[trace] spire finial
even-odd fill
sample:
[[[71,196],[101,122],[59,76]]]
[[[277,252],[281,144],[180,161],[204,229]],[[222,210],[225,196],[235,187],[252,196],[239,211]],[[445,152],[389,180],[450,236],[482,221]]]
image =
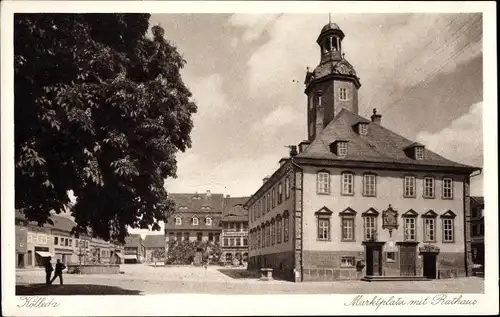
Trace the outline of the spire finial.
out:
[[[331,13],[329,13],[329,24],[331,24]]]

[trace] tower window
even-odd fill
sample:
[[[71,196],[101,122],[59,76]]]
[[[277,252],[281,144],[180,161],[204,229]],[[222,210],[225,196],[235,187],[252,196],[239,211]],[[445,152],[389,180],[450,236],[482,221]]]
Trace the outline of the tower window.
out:
[[[339,99],[344,101],[347,100],[347,89],[345,88],[340,88],[339,91]]]

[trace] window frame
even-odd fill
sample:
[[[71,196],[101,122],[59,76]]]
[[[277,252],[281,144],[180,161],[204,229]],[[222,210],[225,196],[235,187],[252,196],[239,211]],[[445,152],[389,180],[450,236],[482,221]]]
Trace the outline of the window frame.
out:
[[[206,222],[206,226],[212,226],[212,218],[210,217],[206,217],[205,222]]]
[[[417,232],[417,217],[411,216],[403,216],[403,240],[412,242],[414,241],[418,241]],[[407,226],[408,223],[407,220],[412,220],[413,226],[413,238],[409,238],[407,232],[408,229]]]
[[[442,239],[442,243],[455,243],[455,234],[456,236],[455,229],[455,220],[456,216],[453,212],[449,211],[448,210],[445,214],[441,215],[441,223]],[[448,221],[450,221],[451,227],[451,228],[447,230],[451,230],[452,239],[450,240],[445,239],[446,237],[446,230],[447,232],[446,223]]]
[[[339,87],[339,100],[342,101],[348,101],[347,90],[347,88],[345,87]]]
[[[356,240],[356,214],[358,213],[349,207],[343,211],[338,214],[341,218],[340,224],[341,242],[355,242]],[[344,230],[344,223],[352,223],[352,238],[349,238],[344,234],[349,231],[345,230]]]
[[[389,263],[394,263],[398,262],[396,260],[396,252],[394,251],[387,251],[386,254],[386,262]],[[390,259],[389,254],[393,254],[394,256],[392,259],[391,257]]]
[[[436,218],[436,214],[435,216],[433,212],[431,216],[426,214],[422,215],[423,237],[422,241],[425,242],[437,242],[437,231],[436,224],[437,226]],[[429,237],[428,232],[429,223],[427,222],[431,220],[432,220],[432,229],[433,235],[431,240],[430,238],[432,237]]]
[[[271,198],[272,208],[273,210],[276,206],[277,195],[276,194],[276,187],[273,187],[271,191]]]
[[[425,150],[423,146],[415,146],[414,149],[414,156],[416,160],[424,160],[425,156]]]
[[[364,233],[363,231],[365,241],[371,241],[377,238],[378,234],[378,217],[377,215],[373,215],[369,214],[371,215],[364,215],[363,217]],[[373,229],[369,231],[368,229]],[[367,226],[370,225],[370,227]]]
[[[331,177],[330,172],[325,170],[321,170],[317,172],[316,187],[317,194],[322,195],[329,195],[331,192]],[[322,188],[322,184],[323,186],[325,188]],[[326,182],[325,180],[326,177]]]
[[[368,197],[377,197],[377,174],[376,174],[372,172],[368,172],[363,174],[363,196]],[[367,177],[373,177],[373,193],[368,193],[367,188]]]
[[[290,177],[288,175],[285,179],[285,199],[289,199],[290,198],[291,190],[290,183],[291,185],[290,181]]]
[[[348,154],[348,142],[344,141],[338,141],[336,145],[337,149],[337,156],[342,157],[346,157]]]
[[[283,190],[283,185],[281,181],[278,184],[278,191],[277,196],[278,194],[277,201],[277,205],[281,205],[279,204],[283,203],[284,199]]]
[[[289,241],[290,236],[289,238],[290,232],[289,234],[290,224],[291,218],[287,211],[285,211],[283,217],[284,221],[283,222],[283,236],[284,234],[283,241],[284,243]]]
[[[365,137],[368,133],[368,123],[359,123],[358,126],[358,133],[361,135],[365,135]]]
[[[435,190],[436,184],[435,177],[433,176],[427,175],[429,176],[424,176],[422,179],[422,184],[423,190],[422,197],[425,199],[435,199],[436,197],[435,192],[437,191]],[[427,189],[426,179],[427,181],[428,179],[432,179],[432,196],[427,195],[426,189]]]
[[[354,188],[354,183],[355,174],[352,172],[348,171],[344,171],[339,175],[341,175],[340,179],[341,183],[341,195],[344,196],[354,196],[355,191]],[[345,192],[344,182],[345,180],[345,176],[347,176],[348,174],[351,178],[351,192]]]
[[[444,176],[443,178],[442,176],[441,187],[441,198],[444,200],[453,200],[454,198],[454,182],[453,178],[448,176]],[[445,185],[446,181],[450,181],[450,186],[449,190],[450,192],[450,196],[448,197],[445,195],[446,189]]]
[[[176,227],[178,225],[182,225],[182,218],[180,216],[176,216],[175,219],[175,223]]]
[[[199,225],[199,221],[198,217],[194,216],[192,219],[192,224],[193,226],[197,226]]]
[[[417,194],[417,178],[415,175],[411,174],[407,174],[403,176],[403,197],[406,198],[416,198]],[[413,194],[412,195],[408,195],[407,192],[407,178],[412,178],[413,180],[412,186],[413,190]]]
[[[340,264],[339,262],[339,267],[344,268],[353,268],[357,265],[356,264],[355,256],[342,256],[339,258]],[[352,264],[344,265],[344,259],[348,259],[351,260],[347,262],[352,262]]]
[[[276,220],[277,225],[276,230],[276,241],[278,245],[281,244],[282,238],[281,240],[283,228],[282,227],[282,219],[279,215]]]

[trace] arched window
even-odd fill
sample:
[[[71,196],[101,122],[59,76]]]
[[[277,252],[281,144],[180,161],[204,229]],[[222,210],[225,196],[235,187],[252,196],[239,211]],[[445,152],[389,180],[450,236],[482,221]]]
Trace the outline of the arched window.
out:
[[[289,237],[289,228],[290,224],[289,221],[290,219],[288,211],[285,211],[283,215],[283,229],[284,237],[283,241],[286,242],[288,241]]]
[[[275,220],[276,219],[272,218],[270,224],[270,245],[274,245],[275,243]]]

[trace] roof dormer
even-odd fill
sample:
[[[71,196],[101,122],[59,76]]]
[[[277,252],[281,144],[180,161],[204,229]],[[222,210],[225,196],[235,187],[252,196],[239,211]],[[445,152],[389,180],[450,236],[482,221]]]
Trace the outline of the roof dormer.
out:
[[[348,152],[348,140],[336,140],[330,144],[330,149],[332,152],[333,153],[340,157],[346,157]]]
[[[425,158],[425,146],[419,143],[415,142],[408,146],[404,149],[406,155],[416,160],[424,160]]]
[[[354,126],[355,131],[360,135],[367,135],[368,133],[368,122],[360,121],[361,122],[357,122]]]

